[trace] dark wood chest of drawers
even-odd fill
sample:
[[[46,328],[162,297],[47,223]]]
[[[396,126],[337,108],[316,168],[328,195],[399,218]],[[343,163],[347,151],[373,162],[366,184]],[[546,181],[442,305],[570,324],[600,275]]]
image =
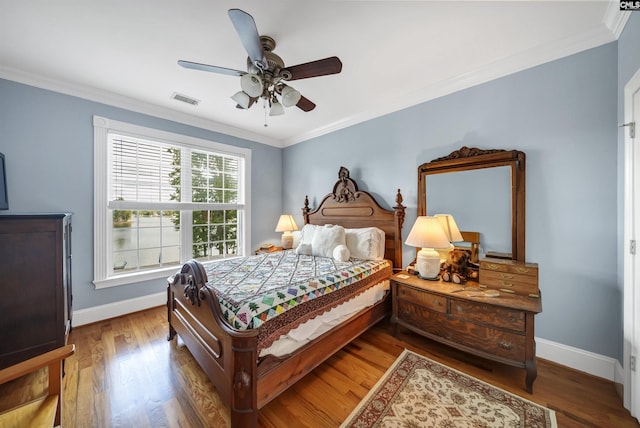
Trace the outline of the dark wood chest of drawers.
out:
[[[535,359],[534,316],[542,311],[540,298],[504,293],[497,297],[485,297],[477,284],[469,284],[462,291],[462,286],[446,282],[422,280],[403,271],[391,278],[393,305],[392,321],[395,334],[399,325],[424,336],[479,356],[526,369],[526,390],[532,393],[532,386],[537,374],[537,367]]]
[[[71,305],[71,214],[30,214],[28,215],[0,215],[0,296],[0,369],[66,344],[71,325],[72,314]]]

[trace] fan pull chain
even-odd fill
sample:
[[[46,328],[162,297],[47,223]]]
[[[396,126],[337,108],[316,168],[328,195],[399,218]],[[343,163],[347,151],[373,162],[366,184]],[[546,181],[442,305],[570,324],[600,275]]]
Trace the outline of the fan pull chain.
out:
[[[268,127],[267,120],[267,103],[265,99],[263,99],[263,103],[264,119],[264,127]]]

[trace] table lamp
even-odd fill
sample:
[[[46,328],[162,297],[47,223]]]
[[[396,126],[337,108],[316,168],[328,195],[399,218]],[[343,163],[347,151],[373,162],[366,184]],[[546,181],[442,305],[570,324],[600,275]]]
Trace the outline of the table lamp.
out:
[[[291,249],[293,246],[293,236],[290,231],[294,231],[299,230],[292,215],[290,214],[284,214],[280,216],[280,217],[275,230],[277,232],[283,232],[281,239],[283,249]]]
[[[450,243],[447,248],[438,250],[442,262],[443,261],[450,262],[450,252],[454,247],[453,242],[460,242],[464,240],[456,223],[454,217],[450,214],[435,214],[434,216],[439,220],[448,238]]]
[[[422,279],[437,280],[440,270],[440,256],[436,249],[449,248],[450,242],[440,222],[436,217],[430,216],[418,216],[405,242],[408,245],[421,248],[417,255],[416,262],[416,269]]]

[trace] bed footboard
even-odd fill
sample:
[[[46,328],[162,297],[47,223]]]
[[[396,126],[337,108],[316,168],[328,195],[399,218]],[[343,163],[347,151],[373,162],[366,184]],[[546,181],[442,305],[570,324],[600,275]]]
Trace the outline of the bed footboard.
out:
[[[223,317],[217,298],[212,290],[206,286],[207,276],[203,266],[194,259],[183,265],[182,270],[172,278],[168,286],[168,301],[169,341],[178,334],[193,356],[205,372],[229,407],[232,427],[257,427],[258,410],[257,401],[257,331],[239,331],[232,328]]]

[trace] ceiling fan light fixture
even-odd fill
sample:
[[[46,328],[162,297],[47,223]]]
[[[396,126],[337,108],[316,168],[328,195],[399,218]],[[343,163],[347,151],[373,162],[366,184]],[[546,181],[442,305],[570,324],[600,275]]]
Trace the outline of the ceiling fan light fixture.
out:
[[[262,95],[264,87],[262,80],[259,75],[251,73],[247,73],[242,76],[240,81],[242,90],[251,97],[258,97]]]
[[[254,18],[245,11],[235,9],[229,9],[228,14],[244,48],[248,55],[246,71],[182,60],[178,60],[178,65],[185,68],[235,76],[240,78],[240,85],[242,90],[230,97],[236,102],[236,108],[243,109],[248,109],[261,100],[263,103],[265,119],[267,115],[275,116],[284,114],[284,107],[295,106],[305,112],[312,111],[317,105],[299,93],[300,92],[284,84],[285,81],[304,79],[341,73],[342,63],[339,58],[335,56],[286,67],[282,58],[273,52],[276,45],[275,40],[269,36],[259,35]]]
[[[248,94],[242,91],[239,91],[230,98],[236,102],[238,106],[243,107],[241,108],[246,109],[249,107],[250,103],[250,98]]]
[[[282,104],[286,107],[290,107],[294,106],[298,103],[301,98],[300,92],[289,86],[284,86],[281,93],[282,95]]]
[[[285,114],[284,110],[283,105],[274,98],[274,99],[271,104],[270,113],[269,111],[269,116],[277,116]]]

